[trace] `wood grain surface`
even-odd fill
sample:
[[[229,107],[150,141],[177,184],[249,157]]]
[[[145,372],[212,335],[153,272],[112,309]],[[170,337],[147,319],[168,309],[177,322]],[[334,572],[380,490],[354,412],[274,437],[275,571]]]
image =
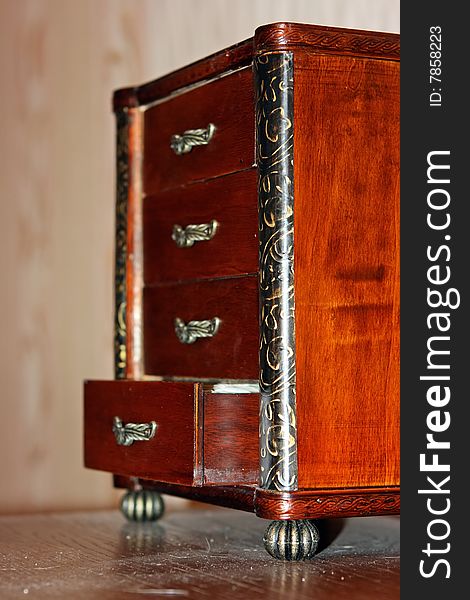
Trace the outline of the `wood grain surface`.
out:
[[[145,284],[219,277],[258,273],[257,174],[255,169],[245,171],[146,197],[144,204],[144,278]],[[184,228],[188,225],[210,223],[214,219],[218,223],[216,233],[212,240],[199,242],[188,248],[178,248],[172,237],[173,226],[177,224]]]
[[[399,520],[392,518],[376,518],[326,522],[321,525],[322,545],[319,553],[311,561],[296,563],[283,563],[269,557],[261,544],[266,522],[251,515],[222,509],[169,512],[159,523],[144,525],[126,523],[117,511],[69,513],[0,518],[0,538],[3,544],[0,559],[0,596],[5,600],[13,600],[21,597],[116,600],[141,597],[224,598],[228,600],[245,600],[249,598],[269,598],[273,600],[399,600]]]
[[[144,288],[144,342],[145,374],[167,377],[182,377],[256,380],[258,376],[258,277],[247,276],[149,287]],[[218,331],[212,338],[201,338],[190,344],[181,343],[175,333],[174,322],[177,317],[187,323],[194,320],[208,320],[218,317],[221,321]]]
[[[299,488],[399,486],[399,62],[329,56],[325,57],[307,53],[296,54],[295,121],[295,285],[296,307],[298,454]]]

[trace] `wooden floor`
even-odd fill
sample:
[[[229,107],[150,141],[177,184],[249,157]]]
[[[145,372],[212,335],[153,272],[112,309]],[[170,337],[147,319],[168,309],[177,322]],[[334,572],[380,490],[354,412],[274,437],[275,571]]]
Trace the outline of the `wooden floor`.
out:
[[[301,600],[307,598],[335,600],[399,599],[399,520],[395,518],[368,518],[333,521],[320,529],[327,544],[312,561],[300,563],[283,563],[270,558],[265,552],[261,541],[266,523],[252,515],[230,510],[212,508],[201,510],[195,509],[169,513],[159,523],[148,525],[127,524],[117,511],[0,517],[0,598],[46,598],[115,600],[148,597],[162,598],[241,599],[264,598],[290,600]]]

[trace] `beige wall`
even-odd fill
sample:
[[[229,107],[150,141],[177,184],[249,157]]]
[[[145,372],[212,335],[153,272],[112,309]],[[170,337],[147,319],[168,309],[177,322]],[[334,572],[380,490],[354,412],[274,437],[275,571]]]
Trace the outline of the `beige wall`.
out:
[[[0,512],[113,505],[117,499],[108,475],[82,469],[82,379],[112,377],[112,296],[114,193],[114,127],[109,98],[114,88],[148,80],[252,35],[254,27],[267,22],[287,20],[363,28],[399,31],[399,0],[0,0],[0,83],[1,87],[0,184],[1,343],[0,348]]]

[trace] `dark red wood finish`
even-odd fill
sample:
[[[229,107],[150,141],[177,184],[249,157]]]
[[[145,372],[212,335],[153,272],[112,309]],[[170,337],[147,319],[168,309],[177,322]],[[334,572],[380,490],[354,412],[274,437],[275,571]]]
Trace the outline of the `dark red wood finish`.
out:
[[[199,437],[199,426],[197,386],[188,383],[137,382],[127,381],[90,381],[85,383],[85,438],[84,442],[85,456],[85,466],[118,474],[157,479],[165,482],[189,485],[194,484],[195,458],[198,454],[198,446],[203,442]],[[156,421],[158,427],[155,435],[150,441],[138,441],[127,447],[117,445],[112,429],[114,416],[121,418],[123,422],[142,423]]]
[[[257,202],[257,174],[255,169],[234,174],[195,184],[147,197],[144,202],[144,283],[149,285],[159,282],[165,282],[239,275],[258,272]],[[184,227],[190,224],[210,223],[213,219],[219,223],[215,235],[212,240],[196,242],[192,247],[179,248],[172,238],[173,225],[177,224]]]
[[[204,392],[204,484],[235,485],[250,483],[257,484],[259,473],[258,423],[259,399],[258,394],[224,394]]]
[[[298,23],[280,22],[261,26],[255,31],[255,36],[175,71],[165,76],[140,86],[125,88],[115,91],[113,99],[114,110],[148,104],[167,96],[176,90],[219,76],[228,71],[250,64],[254,53],[259,54],[265,52],[302,49],[324,54],[343,54],[399,61],[400,49],[399,35],[390,33],[302,24]]]
[[[233,195],[239,194],[236,211],[253,211],[236,224],[248,233],[256,204],[248,201],[250,182],[244,196],[242,178],[253,180],[254,114],[251,63],[254,54],[287,50],[294,51],[295,286],[297,358],[297,416],[299,491],[278,493],[257,489],[257,402],[240,397],[212,394],[198,385],[196,405],[201,413],[205,394],[204,433],[200,416],[192,424],[194,481],[166,477],[164,482],[158,456],[153,471],[141,476],[140,462],[125,474],[143,479],[115,477],[116,485],[128,487],[135,484],[172,494],[250,511],[268,519],[293,519],[392,514],[399,512],[398,345],[399,280],[398,247],[398,119],[399,37],[391,34],[283,23],[258,28],[254,38],[144,86],[115,93],[115,108],[161,102],[144,110],[146,132],[144,141],[145,215],[145,278],[150,285],[144,289],[144,370],[134,361],[127,374],[201,378],[258,379],[258,297],[256,276],[230,277],[256,271],[242,264],[255,264],[248,235],[239,247],[230,239],[210,253],[222,239],[223,224],[213,243],[195,245],[180,262],[168,241],[174,217],[185,218],[210,220],[213,207],[228,215]],[[177,340],[172,323],[176,315],[187,321],[218,316],[223,320],[219,334],[186,347]],[[180,158],[169,147],[171,134],[206,126],[210,121],[219,127],[213,142]],[[105,453],[94,439],[92,467],[115,471]],[[175,409],[179,396],[168,386],[168,418],[187,417],[187,408]],[[166,451],[178,465],[181,439],[190,434],[175,432]],[[227,187],[220,202],[211,191]],[[247,69],[220,77],[242,66]],[[215,176],[242,171],[219,179]]]
[[[335,56],[311,56],[299,51],[295,56],[295,141],[294,145],[295,191],[295,267],[298,457],[300,488],[331,488],[393,486],[399,485],[399,62]]]
[[[218,379],[258,379],[258,277],[241,277],[144,288],[144,350],[146,374],[167,377],[186,377]],[[201,338],[192,344],[182,344],[175,335],[174,322],[177,316],[186,323],[193,320],[209,320],[217,316],[222,321],[219,330],[213,338]]]
[[[249,168],[254,164],[254,94],[252,69],[248,67],[232,74],[173,97],[146,110],[144,116],[144,148],[143,189],[145,194],[149,194],[188,183],[192,181],[205,179]],[[176,155],[170,146],[172,135],[181,134],[187,130],[206,128],[211,123],[217,128],[209,144],[194,147],[188,154]]]

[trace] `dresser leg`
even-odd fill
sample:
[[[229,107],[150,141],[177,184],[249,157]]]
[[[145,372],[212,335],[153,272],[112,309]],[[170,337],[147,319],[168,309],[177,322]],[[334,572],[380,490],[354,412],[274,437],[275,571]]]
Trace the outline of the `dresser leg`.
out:
[[[137,490],[133,491],[127,491],[121,499],[120,507],[121,511],[126,518],[131,521],[142,522],[155,521],[163,515],[164,509],[164,503],[160,494],[151,490]]]
[[[273,557],[280,560],[297,561],[309,559],[313,557],[317,549],[319,540],[319,532],[316,526],[310,520],[287,520],[285,521],[272,521],[266,530],[263,540],[266,551]]]

